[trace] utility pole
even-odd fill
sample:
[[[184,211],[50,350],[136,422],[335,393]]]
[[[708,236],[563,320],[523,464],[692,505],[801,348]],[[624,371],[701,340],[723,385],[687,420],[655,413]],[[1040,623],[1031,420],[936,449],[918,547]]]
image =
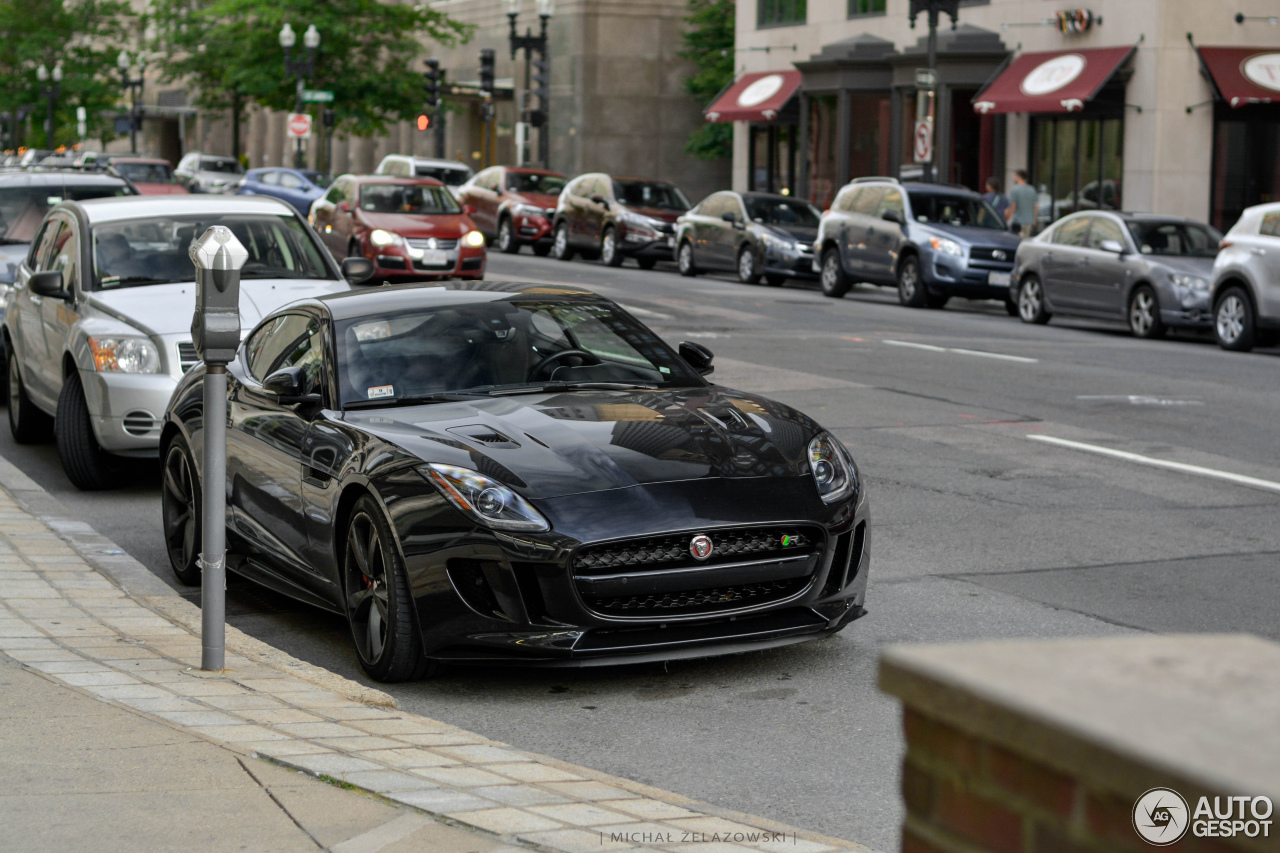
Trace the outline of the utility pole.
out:
[[[538,105],[536,109],[526,101],[522,106],[520,121],[527,126],[539,129],[538,162],[544,168],[549,168],[550,57],[548,46],[548,23],[554,12],[554,0],[535,0],[540,23],[540,32],[536,37],[527,27],[524,35],[519,35],[517,28],[520,0],[506,0],[510,28],[509,37],[512,60],[520,49],[525,51],[526,69],[526,91],[538,99]]]
[[[950,17],[953,30],[957,26],[960,0],[910,0],[909,16],[911,28],[915,28],[917,15],[923,12],[927,13],[929,30],[927,45],[927,75],[917,74],[917,99],[916,152],[920,153],[922,143],[930,155],[923,159],[923,179],[926,183],[934,180],[934,164],[937,158],[936,144],[937,86],[937,30],[941,14],[945,13]]]
[[[481,49],[480,54],[479,85],[482,100],[482,165],[487,168],[495,157],[493,128],[495,117],[495,106],[493,102],[495,87],[495,73],[496,55],[494,49]]]

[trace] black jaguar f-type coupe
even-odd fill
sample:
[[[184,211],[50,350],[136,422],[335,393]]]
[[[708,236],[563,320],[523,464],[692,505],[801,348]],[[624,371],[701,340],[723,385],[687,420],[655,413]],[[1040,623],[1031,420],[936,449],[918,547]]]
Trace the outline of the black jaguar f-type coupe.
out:
[[[834,633],[862,614],[870,560],[866,488],[848,451],[809,417],[769,399],[707,383],[713,355],[698,344],[682,343],[676,352],[619,306],[584,289],[531,284],[462,282],[363,289],[292,303],[266,318],[248,337],[228,372],[227,568],[268,587],[346,617],[362,667],[376,680],[422,678],[439,662],[589,665],[707,656],[790,644]],[[203,366],[187,372],[169,403],[161,443],[164,536],[173,567],[182,582],[199,583]]]

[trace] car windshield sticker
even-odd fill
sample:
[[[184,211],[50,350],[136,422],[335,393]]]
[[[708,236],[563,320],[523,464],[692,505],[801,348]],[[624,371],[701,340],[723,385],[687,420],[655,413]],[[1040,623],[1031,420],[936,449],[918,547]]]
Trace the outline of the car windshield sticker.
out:
[[[394,385],[382,385],[384,386],[369,387],[367,390],[367,395],[369,399],[374,399],[394,396]]]
[[[670,368],[663,366],[659,366],[658,368],[661,373],[668,374],[671,372]]]

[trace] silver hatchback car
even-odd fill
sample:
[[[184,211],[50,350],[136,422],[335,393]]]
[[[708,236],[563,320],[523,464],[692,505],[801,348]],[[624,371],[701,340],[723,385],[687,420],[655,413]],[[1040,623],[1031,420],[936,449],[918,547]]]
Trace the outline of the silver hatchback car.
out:
[[[1248,351],[1255,346],[1274,344],[1280,337],[1280,203],[1270,203],[1247,208],[1222,240],[1213,268],[1212,299],[1215,337],[1220,346],[1227,350]]]
[[[350,258],[340,269],[302,218],[282,201],[260,197],[190,195],[64,202],[49,212],[17,272],[12,301],[2,323],[8,362],[10,428],[17,443],[47,440],[52,425],[63,467],[72,483],[84,490],[113,486],[124,457],[153,457],[157,454],[163,413],[180,376],[197,361],[189,330],[194,308],[194,267],[188,253],[191,243],[212,225],[227,225],[250,252],[242,273],[240,304],[243,330],[251,329],[263,316],[296,299],[346,290],[373,273],[370,261]]]

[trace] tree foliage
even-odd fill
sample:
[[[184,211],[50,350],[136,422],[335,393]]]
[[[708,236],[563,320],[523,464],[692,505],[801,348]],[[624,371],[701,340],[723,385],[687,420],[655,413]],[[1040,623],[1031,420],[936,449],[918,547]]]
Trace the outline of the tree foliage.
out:
[[[278,33],[287,21],[297,34],[293,60],[304,59],[303,32],[313,23],[322,37],[308,88],[333,90],[336,122],[345,131],[366,137],[383,133],[388,123],[415,116],[423,101],[421,70],[415,60],[422,52],[421,37],[448,45],[469,39],[471,28],[426,5],[386,3],[376,0],[155,0],[153,7],[165,77],[169,80],[186,80],[195,90],[195,103],[209,109],[226,109],[249,101],[271,109],[292,110],[295,102],[295,78],[286,74]]]
[[[696,72],[685,80],[685,89],[704,107],[732,81],[734,74],[734,44],[735,0],[689,0],[689,13],[685,18],[688,27],[683,36],[684,46],[679,55],[695,63]],[[701,159],[723,159],[732,157],[732,125],[728,123],[706,123],[692,133],[685,146],[686,151]]]
[[[112,124],[122,93],[114,62],[133,16],[127,2],[115,0],[0,0],[0,109],[11,122],[22,109],[32,115],[31,131],[19,140],[11,136],[8,143],[48,148],[76,142],[75,107],[84,106],[88,117],[88,137],[112,136]],[[51,71],[60,60],[64,70],[56,104],[54,145],[45,138],[46,98],[43,90],[49,83],[38,82],[36,71],[41,63]]]

